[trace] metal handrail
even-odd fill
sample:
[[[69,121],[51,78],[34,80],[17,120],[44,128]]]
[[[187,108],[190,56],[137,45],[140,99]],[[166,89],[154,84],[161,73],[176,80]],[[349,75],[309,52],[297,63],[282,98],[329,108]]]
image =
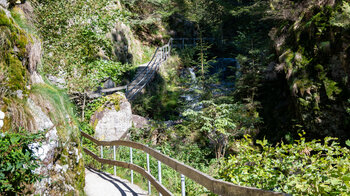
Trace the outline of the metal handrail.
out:
[[[155,71],[158,70],[160,64],[167,60],[168,56],[169,56],[173,39],[171,37],[168,42],[168,43],[161,47],[158,47],[155,52],[151,60],[148,64],[146,68],[135,77],[135,80],[128,84],[126,93],[126,97],[130,100],[132,100],[135,96],[135,95],[141,91],[154,75]],[[145,74],[144,75],[141,80],[130,89],[128,89],[130,84],[136,80],[141,74]],[[139,86],[141,83],[145,81],[146,79],[146,81],[140,88]],[[138,89],[133,93],[131,92],[136,89],[137,87]],[[161,51],[160,56],[159,58],[159,52]],[[163,58],[164,52],[165,54],[164,59]],[[165,52],[164,49],[168,50]],[[131,95],[130,96],[130,92],[132,93]]]
[[[160,63],[160,61],[156,62],[158,63],[154,63],[156,64],[155,68],[152,69],[149,77],[146,77],[146,76],[142,78],[141,82],[142,81],[146,79],[147,79],[145,83],[144,81],[144,84],[135,91],[137,92],[135,92],[130,96],[128,93],[128,98],[129,100],[133,100],[133,99],[137,93],[141,91],[144,87],[151,79],[158,68]],[[137,86],[142,83],[140,82],[137,85]],[[148,74],[146,75],[148,76]]]
[[[157,48],[151,60],[152,61],[149,61],[147,65],[144,69],[144,70],[134,77],[135,78],[137,78],[147,69],[154,59],[154,58],[156,55],[158,51],[159,47],[157,47]],[[126,93],[127,93],[135,88],[137,86],[133,86],[135,87],[129,90],[128,88],[129,84],[133,83],[132,82],[127,85],[127,89],[128,89]]]
[[[85,148],[83,148],[84,152],[89,155],[94,159],[99,162],[103,164],[108,164],[133,170],[137,172],[148,179],[155,188],[162,194],[167,196],[171,196],[174,195],[161,184],[148,172],[141,167],[135,164],[120,161],[105,159],[99,157],[95,154],[89,150]]]
[[[134,90],[138,85],[142,83],[149,74],[152,69],[153,71],[153,68],[156,63],[157,59],[151,64],[153,65],[149,68],[145,68],[146,72],[146,73],[138,83],[134,85],[134,87],[127,92],[127,97],[129,97],[129,93],[133,91],[131,90]]]
[[[150,155],[159,161],[196,182],[209,190],[215,194],[231,196],[232,195],[257,196],[287,195],[288,194],[274,192],[251,187],[247,187],[236,185],[235,184],[216,179],[202,172],[174,159],[167,156],[143,144],[135,142],[122,140],[108,141],[100,141],[85,133],[81,131],[81,135],[99,146],[126,146],[132,148],[141,150],[146,153]],[[165,195],[173,195],[167,190],[166,192],[162,187],[158,187],[159,183],[155,183],[149,176],[144,174],[141,170],[137,169],[136,165],[129,163],[115,161],[106,159],[98,158],[98,156],[84,149],[85,152],[91,156],[96,160],[102,163],[114,165],[119,166],[133,170],[145,175],[151,182],[159,192]]]
[[[148,79],[134,94],[128,99],[132,100],[137,93],[147,85],[150,80],[151,80],[154,75],[156,71],[157,69],[158,71],[159,66],[161,63],[162,62],[158,62],[155,69],[153,69],[153,73],[152,71],[150,78],[149,76]]]

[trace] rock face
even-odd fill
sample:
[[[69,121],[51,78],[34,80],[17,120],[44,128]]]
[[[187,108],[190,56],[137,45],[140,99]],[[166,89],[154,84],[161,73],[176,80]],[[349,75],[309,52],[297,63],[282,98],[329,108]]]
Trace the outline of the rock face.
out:
[[[40,181],[35,183],[31,189],[37,195],[79,195],[79,191],[82,191],[84,186],[84,167],[79,138],[79,130],[77,127],[77,122],[73,120],[74,115],[68,99],[62,92],[49,85],[45,84],[37,70],[42,55],[41,42],[33,32],[22,28],[11,15],[15,14],[29,23],[25,24],[31,26],[31,17],[33,9],[27,0],[20,5],[21,1],[6,1],[0,0],[0,22],[1,20],[0,41],[1,45],[0,50],[0,128],[1,132],[10,132],[20,128],[32,133],[40,131],[45,133],[45,137],[41,143],[33,142],[30,147],[33,151],[40,161],[39,166],[35,172],[39,173],[44,176]],[[11,3],[11,11],[8,10],[8,2]]]
[[[8,8],[9,3],[8,2],[7,0],[0,0],[0,6],[5,7],[3,8]]]
[[[128,130],[132,125],[132,116],[131,105],[122,93],[106,96],[115,101],[109,101],[114,104],[105,104],[96,111],[91,118],[90,122],[95,129],[95,136],[98,140],[102,140],[109,141],[121,139],[126,135]]]
[[[132,115],[132,121],[135,128],[145,128],[149,125],[149,121],[145,118],[141,116],[137,115]]]
[[[142,52],[141,45],[140,41],[136,40],[131,30],[128,26],[123,23],[118,21],[116,25],[114,30],[111,33],[111,37],[113,42],[114,48],[114,54],[120,62],[125,63],[130,63],[130,64],[141,61],[142,56]]]

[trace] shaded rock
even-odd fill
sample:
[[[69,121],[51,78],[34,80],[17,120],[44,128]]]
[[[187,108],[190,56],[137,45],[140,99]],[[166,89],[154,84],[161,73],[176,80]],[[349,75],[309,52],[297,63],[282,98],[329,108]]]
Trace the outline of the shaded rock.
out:
[[[128,26],[121,22],[117,22],[116,26],[114,28],[109,36],[112,41],[113,41],[114,55],[117,57],[118,61],[122,62],[123,64],[127,63],[131,64],[142,60],[142,52],[141,45],[140,41],[136,40],[129,26]]]
[[[40,40],[39,40],[34,36],[32,36],[33,42],[34,43],[31,43],[26,46],[26,50],[28,51],[29,56],[29,60],[28,69],[31,74],[37,71],[37,67],[41,62],[41,57],[42,51],[41,44]]]
[[[64,78],[58,77],[52,75],[48,75],[48,80],[54,84],[56,86],[60,88],[65,88],[66,84],[66,82]]]
[[[145,118],[141,116],[137,115],[132,115],[132,121],[135,128],[145,128],[149,125],[149,121]]]
[[[0,6],[5,7],[3,8],[8,8],[9,4],[7,0],[0,0]]]
[[[108,80],[104,82],[103,87],[104,89],[113,88],[115,87],[115,83],[110,79],[108,79]]]
[[[114,94],[107,97],[113,100],[108,102],[115,102],[112,104],[106,104],[97,110],[93,115],[90,122],[95,129],[95,138],[108,141],[116,140],[120,139],[127,134],[128,129],[132,127],[132,116],[131,105],[122,93]]]
[[[41,76],[42,75],[39,75],[35,70],[32,74],[31,72],[30,78],[30,82],[31,80],[32,84],[43,84],[44,82]]]

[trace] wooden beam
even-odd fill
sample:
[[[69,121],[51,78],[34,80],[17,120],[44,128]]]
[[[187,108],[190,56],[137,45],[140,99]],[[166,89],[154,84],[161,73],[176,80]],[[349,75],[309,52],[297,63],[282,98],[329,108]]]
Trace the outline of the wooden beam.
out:
[[[121,86],[113,88],[106,89],[102,89],[101,92],[104,93],[109,93],[118,91],[123,90],[127,88],[127,85],[123,86]]]

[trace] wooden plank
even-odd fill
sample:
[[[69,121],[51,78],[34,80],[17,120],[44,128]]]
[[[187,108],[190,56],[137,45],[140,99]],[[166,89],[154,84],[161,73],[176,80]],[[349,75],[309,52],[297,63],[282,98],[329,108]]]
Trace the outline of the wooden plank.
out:
[[[121,86],[113,88],[106,89],[102,89],[101,92],[103,93],[107,93],[114,92],[126,89],[127,87],[127,85],[123,86]]]

